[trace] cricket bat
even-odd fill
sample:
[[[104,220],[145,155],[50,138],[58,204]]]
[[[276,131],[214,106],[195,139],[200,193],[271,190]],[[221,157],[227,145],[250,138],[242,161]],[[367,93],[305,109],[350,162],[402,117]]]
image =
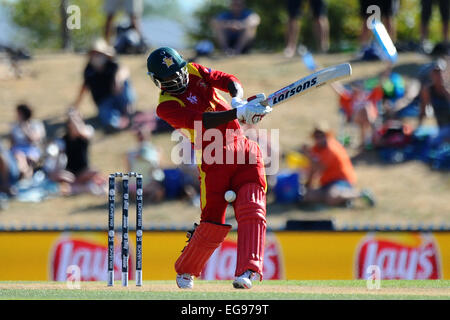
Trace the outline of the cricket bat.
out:
[[[271,94],[260,104],[271,107],[285,102],[294,97],[298,97],[315,89],[319,88],[328,83],[334,82],[340,79],[350,76],[352,72],[351,65],[348,63],[345,63],[325,68],[296,81],[281,89]]]

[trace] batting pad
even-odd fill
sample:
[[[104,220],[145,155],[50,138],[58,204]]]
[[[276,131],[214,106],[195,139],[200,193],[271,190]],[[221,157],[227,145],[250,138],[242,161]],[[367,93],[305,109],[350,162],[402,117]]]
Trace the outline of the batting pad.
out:
[[[201,222],[199,226],[196,228],[194,233],[188,244],[184,249],[181,255],[177,260],[175,264],[175,269],[178,274],[182,274],[187,273],[197,277],[199,276],[203,268],[213,252],[224,240],[231,228],[231,225],[227,225],[205,222]]]
[[[263,276],[263,267],[264,249],[266,229],[266,195],[262,186],[255,183],[251,183],[243,186],[239,189],[234,207],[238,226],[237,260],[235,276],[239,276],[247,270],[251,270],[259,274],[261,281]]]

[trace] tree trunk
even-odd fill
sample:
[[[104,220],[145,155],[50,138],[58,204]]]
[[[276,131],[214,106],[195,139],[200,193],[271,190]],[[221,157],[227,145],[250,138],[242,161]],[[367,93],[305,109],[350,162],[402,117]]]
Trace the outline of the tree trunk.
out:
[[[71,48],[71,44],[70,31],[67,27],[67,21],[68,17],[67,12],[68,1],[66,0],[61,0],[60,10],[61,18],[61,28],[62,44],[62,48],[65,50],[70,50]]]

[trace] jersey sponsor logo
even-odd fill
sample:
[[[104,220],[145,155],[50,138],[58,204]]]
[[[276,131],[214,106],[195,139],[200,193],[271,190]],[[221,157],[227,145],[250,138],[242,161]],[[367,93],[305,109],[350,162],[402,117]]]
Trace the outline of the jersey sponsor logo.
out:
[[[52,281],[66,281],[69,275],[67,272],[69,266],[74,265],[80,267],[80,281],[107,281],[107,247],[92,241],[77,238],[66,235],[57,241],[52,250],[52,255],[50,259],[50,266],[51,268],[50,277]],[[116,241],[116,245],[114,249],[114,262],[115,280],[120,280],[121,276],[121,249],[118,241]],[[132,256],[128,261],[128,270],[133,270],[132,265]],[[134,273],[129,271],[130,280]]]
[[[308,88],[309,88],[316,85],[317,83],[317,76],[312,79],[301,83],[295,87],[292,88],[288,87],[279,91],[279,92],[275,93],[273,98],[272,101],[272,105],[274,105],[280,102],[301,92]]]
[[[367,279],[371,274],[367,274],[369,266],[378,266],[381,272],[380,279],[440,279],[442,276],[440,268],[441,264],[438,246],[431,234],[417,233],[403,233],[386,236],[382,234],[372,233],[366,236],[359,245],[356,256],[356,277],[359,279]]]
[[[174,64],[173,59],[172,57],[164,57],[163,60],[163,65],[164,63],[167,67],[168,68],[172,65]]]
[[[205,266],[201,274],[201,279],[210,280],[230,280],[235,278],[235,274],[237,254],[237,241],[227,239],[215,250]],[[264,252],[264,260],[263,269],[264,279],[271,280],[283,278],[283,264],[281,250],[275,237],[268,234],[266,238],[266,242]]]

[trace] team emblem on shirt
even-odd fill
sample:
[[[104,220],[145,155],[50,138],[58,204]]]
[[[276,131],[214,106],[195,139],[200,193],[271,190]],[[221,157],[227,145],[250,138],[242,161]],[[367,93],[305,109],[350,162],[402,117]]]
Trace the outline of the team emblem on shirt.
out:
[[[173,59],[172,57],[164,57],[163,60],[163,65],[164,63],[167,67],[168,68],[172,65],[174,64]]]
[[[190,93],[190,94],[187,98],[188,101],[193,104],[197,104],[198,100],[196,96],[192,95],[192,93]]]

